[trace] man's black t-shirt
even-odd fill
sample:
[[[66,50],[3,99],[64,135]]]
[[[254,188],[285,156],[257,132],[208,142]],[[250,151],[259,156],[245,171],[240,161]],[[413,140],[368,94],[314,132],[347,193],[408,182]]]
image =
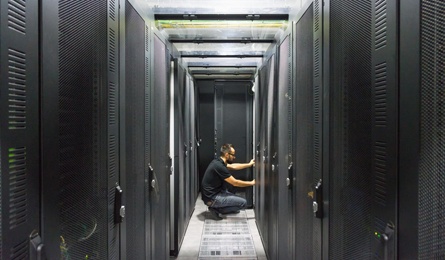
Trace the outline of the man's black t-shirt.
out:
[[[223,189],[224,185],[225,179],[231,176],[229,171],[221,158],[215,158],[209,165],[203,177],[202,184],[202,198],[205,203],[209,201],[217,194]]]

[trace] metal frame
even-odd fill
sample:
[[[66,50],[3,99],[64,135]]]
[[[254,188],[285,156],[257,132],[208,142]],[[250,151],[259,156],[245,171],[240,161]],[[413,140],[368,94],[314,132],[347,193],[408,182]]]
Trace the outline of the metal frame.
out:
[[[168,40],[172,43],[193,43],[197,44],[208,43],[246,43],[244,44],[253,43],[272,43],[276,40],[272,39],[254,39],[250,38],[230,39],[205,39],[197,38],[193,39],[175,38],[171,38]]]
[[[323,139],[324,121],[325,116],[323,112],[326,107],[324,103],[323,80],[323,23],[324,19],[323,14],[324,4],[324,0],[314,0],[314,64],[313,84],[314,112],[314,173],[313,177],[323,179],[323,169],[326,167],[323,163],[323,147],[326,141]],[[320,211],[321,218],[314,219],[313,225],[314,223],[313,236],[314,234],[313,246],[314,258],[319,259],[323,257],[322,252],[323,245],[322,242],[322,237],[323,231],[322,227],[324,215],[323,211]],[[324,200],[323,202],[323,206],[319,207],[318,211],[324,209]],[[327,186],[323,180],[323,186],[321,187]]]
[[[124,137],[126,136],[126,127],[124,123],[126,120],[126,87],[126,59],[125,61],[126,53],[126,32],[125,28],[126,24],[126,10],[127,6],[126,4],[127,0],[119,0],[119,6],[120,6],[118,15],[119,19],[119,87],[119,99],[118,103],[120,108],[119,111],[119,119],[120,117],[119,128],[120,136],[119,141],[120,145],[119,154],[119,182],[124,192],[128,189],[126,174],[126,141]],[[125,220],[121,223],[120,234],[120,259],[126,259],[127,257],[126,253],[127,245],[127,233],[126,222]],[[126,202],[126,196],[124,196],[124,205]]]
[[[398,181],[398,199],[398,241],[397,246],[399,259],[406,259],[411,258],[418,259],[418,206],[419,178],[418,174],[420,154],[420,85],[420,37],[421,1],[400,1],[399,6],[400,10],[399,59],[399,80],[400,92],[399,129],[399,161],[398,165],[401,175]]]
[[[59,120],[57,112],[59,109],[58,97],[59,93],[58,85],[59,71],[53,69],[58,67],[58,56],[59,42],[53,40],[58,38],[58,23],[56,23],[50,18],[58,16],[58,6],[50,1],[42,1],[41,8],[41,27],[46,29],[41,31],[41,46],[46,46],[41,51],[40,59],[45,62],[41,62],[41,100],[42,104],[41,109],[41,153],[44,155],[52,155],[49,160],[43,155],[41,159],[42,174],[41,195],[42,199],[41,208],[41,223],[43,239],[45,244],[47,258],[60,258],[59,237],[57,240],[52,236],[59,233],[58,225],[53,224],[60,222],[58,214],[48,214],[49,210],[54,209],[58,202],[57,197],[52,194],[59,194],[58,186],[45,181],[45,175],[53,175],[59,171],[59,165],[52,162],[59,161],[58,154],[51,151],[57,151],[59,143]]]
[[[322,259],[329,260],[329,232],[330,214],[329,210],[330,192],[330,161],[330,116],[330,76],[330,25],[330,0],[325,0],[322,13],[323,17],[323,56],[323,64],[322,68],[323,72],[322,80],[323,88],[323,140],[324,140],[322,148],[323,152],[323,157],[322,161],[323,165],[322,176],[324,184],[323,195],[323,211],[324,213],[322,225]]]
[[[155,14],[155,20],[288,20],[288,14],[231,14]]]

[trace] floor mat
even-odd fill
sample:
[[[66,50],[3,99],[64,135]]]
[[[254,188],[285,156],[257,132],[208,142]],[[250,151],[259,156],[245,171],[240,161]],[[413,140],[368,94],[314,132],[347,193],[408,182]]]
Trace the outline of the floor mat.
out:
[[[219,221],[208,219],[205,220],[203,232],[199,252],[199,259],[203,260],[207,259],[211,260],[222,259],[231,259],[244,260],[257,259],[254,244],[247,220],[245,211],[241,211],[239,214],[231,216]]]

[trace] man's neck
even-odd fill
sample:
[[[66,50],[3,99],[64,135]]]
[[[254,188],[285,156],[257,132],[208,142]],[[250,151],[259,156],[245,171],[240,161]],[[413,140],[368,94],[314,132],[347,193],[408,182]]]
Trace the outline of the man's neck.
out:
[[[225,158],[221,156],[220,158],[222,159],[225,165],[227,165],[227,163],[226,158]]]

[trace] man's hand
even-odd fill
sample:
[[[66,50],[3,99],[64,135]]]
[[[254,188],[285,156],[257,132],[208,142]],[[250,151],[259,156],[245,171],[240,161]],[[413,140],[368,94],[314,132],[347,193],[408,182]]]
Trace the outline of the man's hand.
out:
[[[251,161],[249,163],[251,167],[254,167],[255,165],[255,159],[251,159]]]

